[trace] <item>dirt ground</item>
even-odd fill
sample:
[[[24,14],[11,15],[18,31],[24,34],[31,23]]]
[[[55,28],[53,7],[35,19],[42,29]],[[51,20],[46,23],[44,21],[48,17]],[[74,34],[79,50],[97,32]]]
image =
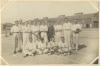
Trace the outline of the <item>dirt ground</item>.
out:
[[[99,35],[98,29],[83,29],[81,33],[80,34],[80,42],[79,40],[80,44],[80,50],[76,53],[74,53],[68,56],[58,55],[43,55],[31,56],[24,58],[22,55],[22,53],[19,53],[15,55],[13,55],[13,46],[14,46],[13,42],[13,38],[12,36],[8,37],[5,37],[2,33],[2,38],[1,36],[2,40],[2,64],[88,64],[94,59],[98,56],[99,43],[99,39],[98,35]]]

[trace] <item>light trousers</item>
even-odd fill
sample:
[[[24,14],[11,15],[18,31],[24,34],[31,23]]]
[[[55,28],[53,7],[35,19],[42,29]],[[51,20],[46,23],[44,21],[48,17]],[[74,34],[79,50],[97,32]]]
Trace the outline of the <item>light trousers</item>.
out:
[[[68,49],[69,52],[71,49],[71,30],[64,30],[64,34],[65,42],[65,47],[69,48]]]
[[[22,38],[20,33],[15,33],[13,34],[14,40],[14,51],[22,50]]]
[[[77,52],[78,49],[79,41],[79,33],[73,33],[73,44],[75,44],[75,48]]]

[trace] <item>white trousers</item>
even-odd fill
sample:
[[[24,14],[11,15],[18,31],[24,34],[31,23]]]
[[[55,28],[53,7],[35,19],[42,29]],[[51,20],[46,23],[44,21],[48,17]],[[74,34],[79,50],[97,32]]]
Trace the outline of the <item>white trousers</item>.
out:
[[[28,47],[27,47],[29,43],[29,33],[23,33],[23,53],[26,54],[28,53]]]
[[[64,33],[65,43],[65,47],[67,47],[69,51],[70,49],[71,51],[71,30],[65,30]]]
[[[21,38],[22,40],[21,35],[20,33],[15,33],[13,34],[14,40],[14,51],[17,51],[22,49],[22,41]]]
[[[55,35],[55,39],[57,46],[62,47],[62,43],[63,45],[61,38],[61,34],[63,33],[59,32],[56,32]]]
[[[61,33],[60,32],[56,32],[55,35],[55,40],[56,42],[60,42],[61,40]]]
[[[42,44],[43,46],[41,47],[46,48],[47,46],[48,38],[47,37],[47,33],[45,32],[41,32],[41,38],[43,38],[43,43]]]
[[[48,42],[47,35],[47,33],[45,32],[41,32],[41,36],[44,40],[44,42]]]
[[[73,33],[73,44],[75,44],[75,49],[78,50],[79,40],[79,33]]]

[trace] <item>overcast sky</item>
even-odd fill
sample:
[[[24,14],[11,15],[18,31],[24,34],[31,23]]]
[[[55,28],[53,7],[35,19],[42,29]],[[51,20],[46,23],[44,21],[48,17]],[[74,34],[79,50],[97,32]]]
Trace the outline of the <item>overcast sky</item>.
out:
[[[73,14],[78,12],[89,13],[94,13],[98,11],[97,8],[98,5],[97,2],[91,2],[93,3],[85,1],[79,2],[81,1],[77,1],[69,2],[71,1],[65,2],[59,2],[55,1],[57,2],[52,1],[48,1],[38,2],[37,1],[35,2],[29,1],[31,2],[9,2],[11,3],[7,5],[6,8],[5,7],[2,11],[2,23],[8,22],[13,23],[14,23],[15,20],[20,18],[24,20],[24,21],[29,19],[33,19],[38,17],[39,18],[46,17],[46,16],[50,18],[52,17],[56,17],[60,15],[64,15],[68,16],[73,15]]]

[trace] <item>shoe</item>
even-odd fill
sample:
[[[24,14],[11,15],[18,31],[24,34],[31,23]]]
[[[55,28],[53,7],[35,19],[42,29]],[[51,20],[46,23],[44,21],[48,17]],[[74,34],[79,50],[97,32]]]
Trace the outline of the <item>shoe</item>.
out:
[[[66,53],[69,55],[71,55],[71,52]]]
[[[17,51],[21,53],[22,51],[23,50],[19,50]]]
[[[79,49],[74,50],[77,52],[78,50]]]
[[[17,54],[13,54],[13,56],[17,56]]]
[[[62,54],[65,56],[68,54],[66,53]]]
[[[23,56],[24,58],[28,56],[28,54],[26,54]]]
[[[52,53],[48,53],[48,55],[52,55]]]
[[[30,56],[35,56],[35,54],[30,54]]]
[[[18,52],[14,51],[13,53],[16,54]]]

